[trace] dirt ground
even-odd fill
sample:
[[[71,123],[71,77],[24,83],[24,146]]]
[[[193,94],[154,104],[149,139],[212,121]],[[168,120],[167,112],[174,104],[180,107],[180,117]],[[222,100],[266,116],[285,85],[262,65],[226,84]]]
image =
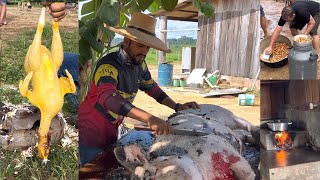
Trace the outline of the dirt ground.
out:
[[[181,92],[182,88],[162,87],[165,92],[176,102],[182,103],[190,101],[195,101],[199,104],[211,104],[218,105],[227,109],[231,111],[236,115],[240,117],[245,119],[254,125],[259,125],[260,123],[259,118],[260,120],[260,97],[256,97],[254,106],[239,106],[237,97],[221,98],[203,98],[200,93],[194,92]],[[154,115],[164,119],[165,119],[170,115],[175,112],[171,109],[158,103],[152,98],[143,92],[139,91],[135,100],[133,104],[138,107]],[[149,66],[153,79],[157,80],[157,66],[153,65]],[[181,73],[181,65],[175,63],[174,68],[174,74],[178,74]],[[125,121],[133,124],[138,122],[131,119],[126,119]]]
[[[164,88],[165,91],[174,101],[182,103],[190,101],[195,101],[200,104],[213,104],[221,106],[230,110],[236,115],[245,119],[255,125],[259,125],[260,111],[260,97],[256,98],[255,106],[239,106],[237,103],[237,97],[229,98],[203,98],[200,93],[192,92],[180,92],[178,88]],[[1,46],[5,45],[10,39],[23,31],[27,31],[35,28],[38,20],[41,8],[34,8],[30,11],[21,11],[16,7],[8,7],[8,25],[0,27],[1,41]],[[134,105],[154,115],[165,119],[175,111],[170,109],[165,106],[159,104],[154,100],[143,92],[139,92],[134,102]],[[61,29],[64,29],[66,31],[73,31],[77,30],[78,16],[76,11],[69,10],[67,16],[60,22]],[[151,72],[154,79],[157,80],[157,66],[148,66]],[[177,74],[181,72],[181,66],[177,64],[174,67],[174,74]],[[130,123],[136,123],[136,121],[131,120],[127,119],[126,121]],[[49,15],[47,14],[46,18],[47,22],[51,20]]]
[[[272,33],[277,25],[280,17],[281,17],[281,12],[283,8],[285,4],[286,3],[276,2],[273,0],[261,0],[260,3],[263,6],[266,17],[268,19],[267,24],[268,22],[268,33]],[[288,64],[280,68],[272,68],[268,67],[262,63],[261,64],[260,80],[272,80],[285,79],[289,79],[289,75]],[[288,22],[284,27],[281,33],[281,35],[283,35],[287,37],[292,41],[292,36],[289,27]],[[317,73],[317,79],[320,79],[320,67],[318,64]],[[260,35],[263,35],[262,30],[260,27]],[[304,32],[305,28],[301,31]]]
[[[31,11],[23,10],[21,12],[17,6],[14,7],[10,6],[11,7],[7,7],[7,20],[8,24],[0,27],[0,47],[3,47],[11,38],[16,37],[17,34],[22,32],[23,31],[29,31],[35,29],[37,25],[39,16],[42,8],[34,7]],[[64,19],[60,21],[60,29],[70,32],[74,31],[78,31],[78,14],[76,10],[74,10],[68,9],[67,15]],[[46,21],[47,21],[51,23],[51,17],[47,12],[46,17]]]

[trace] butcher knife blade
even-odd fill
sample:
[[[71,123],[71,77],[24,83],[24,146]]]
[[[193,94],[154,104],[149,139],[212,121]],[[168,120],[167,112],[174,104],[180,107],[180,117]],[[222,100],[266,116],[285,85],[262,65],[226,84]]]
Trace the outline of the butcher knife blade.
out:
[[[205,136],[211,134],[211,132],[207,132],[196,130],[189,130],[175,129],[173,128],[172,134],[177,135],[195,136]],[[152,131],[151,128],[148,127],[143,125],[134,125],[134,129],[140,131]]]

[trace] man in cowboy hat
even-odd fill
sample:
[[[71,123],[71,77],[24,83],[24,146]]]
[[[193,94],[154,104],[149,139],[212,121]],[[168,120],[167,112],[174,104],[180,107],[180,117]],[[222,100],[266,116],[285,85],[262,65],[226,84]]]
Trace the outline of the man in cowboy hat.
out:
[[[310,34],[313,38],[313,48],[317,51],[318,55],[320,53],[319,49],[319,45],[320,37],[317,31],[319,26],[320,21],[320,17],[319,13],[320,5],[318,2],[310,1],[298,1],[288,6],[284,7],[282,11],[282,15],[274,32],[271,38],[270,44],[269,45],[265,50],[265,54],[270,54],[272,53],[273,45],[274,43],[281,31],[286,22],[290,22],[290,29],[293,36],[298,35],[299,31],[297,30],[302,30],[307,23],[307,27],[304,33],[305,35],[309,35]]]
[[[104,57],[97,63],[90,89],[85,99],[81,104],[79,110],[79,144],[81,165],[91,161],[108,146],[117,140],[118,127],[126,116],[146,123],[158,135],[171,133],[171,127],[169,123],[142,110],[132,105],[134,99],[138,90],[139,89],[145,92],[152,97],[158,102],[176,111],[191,108],[198,108],[198,104],[194,102],[190,102],[183,104],[175,103],[157,84],[152,78],[147,66],[145,59],[150,47],[166,52],[171,52],[162,41],[155,36],[155,29],[156,19],[142,13],[134,13],[126,28],[106,26],[111,30],[119,34],[124,36],[123,44],[117,52],[110,53]]]

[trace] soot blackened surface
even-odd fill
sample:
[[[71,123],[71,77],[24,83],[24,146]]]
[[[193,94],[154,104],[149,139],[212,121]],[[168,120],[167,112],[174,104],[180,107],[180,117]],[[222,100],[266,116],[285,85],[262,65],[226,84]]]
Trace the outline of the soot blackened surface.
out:
[[[196,152],[197,150],[198,156],[199,156],[204,153],[203,152],[201,149],[197,149]]]
[[[251,167],[253,171],[257,174],[259,164],[260,160],[260,155],[259,146],[258,148],[253,146],[246,146],[245,150],[242,152],[242,156],[247,160]]]
[[[171,145],[166,146],[162,147],[156,151],[150,153],[150,159],[154,159],[160,156],[172,156],[170,155],[182,156],[189,153],[188,152],[187,150],[177,146]]]

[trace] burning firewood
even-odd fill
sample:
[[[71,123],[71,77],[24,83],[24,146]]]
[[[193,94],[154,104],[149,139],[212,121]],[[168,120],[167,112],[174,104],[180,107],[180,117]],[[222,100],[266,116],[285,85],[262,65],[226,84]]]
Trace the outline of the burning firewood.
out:
[[[289,133],[288,133],[284,131],[283,132],[279,132],[275,134],[276,144],[278,148],[285,149],[290,148],[292,145],[292,141],[290,136]]]

